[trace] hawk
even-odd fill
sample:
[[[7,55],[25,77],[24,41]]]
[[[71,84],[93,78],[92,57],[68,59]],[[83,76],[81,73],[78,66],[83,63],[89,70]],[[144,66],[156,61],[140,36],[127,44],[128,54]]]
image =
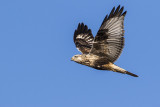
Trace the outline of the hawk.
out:
[[[127,71],[124,69],[114,64],[114,63],[119,57],[123,49],[124,45],[124,18],[127,12],[128,11],[124,11],[123,13],[124,7],[119,6],[115,9],[115,7],[114,6],[109,15],[106,15],[106,16],[103,21],[98,32],[94,38],[92,34],[91,29],[88,29],[87,25],[82,24],[84,23],[79,23],[78,28],[75,30],[73,39],[77,49],[82,53],[81,55],[77,55],[73,56],[71,60],[72,60],[80,64],[84,65],[100,70],[107,70],[121,73],[130,75],[136,77],[138,77],[138,75],[132,73]]]

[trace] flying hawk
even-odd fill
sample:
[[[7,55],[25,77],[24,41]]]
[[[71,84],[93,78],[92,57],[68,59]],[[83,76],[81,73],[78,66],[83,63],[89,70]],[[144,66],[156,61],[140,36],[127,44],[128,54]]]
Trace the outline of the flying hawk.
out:
[[[121,53],[124,46],[124,18],[127,12],[128,11],[125,11],[123,12],[124,7],[120,7],[120,5],[116,8],[116,10],[114,6],[110,13],[110,14],[105,17],[96,36],[94,38],[90,29],[88,29],[87,25],[82,24],[84,23],[79,23],[78,28],[75,30],[74,35],[74,42],[76,46],[76,48],[83,54],[73,56],[71,60],[72,60],[80,64],[81,64],[100,70],[107,70],[121,73],[130,75],[135,77],[139,77],[137,75],[127,71],[125,69],[121,68],[114,64],[114,63],[119,57]]]

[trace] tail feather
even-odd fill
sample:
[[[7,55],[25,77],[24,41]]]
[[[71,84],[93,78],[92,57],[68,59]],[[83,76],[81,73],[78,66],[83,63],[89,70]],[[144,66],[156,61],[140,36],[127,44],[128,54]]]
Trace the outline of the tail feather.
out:
[[[138,75],[134,74],[123,69],[114,69],[114,71],[120,73],[127,74],[131,76],[138,77]]]
[[[130,72],[126,71],[126,74],[136,77],[137,77],[139,76]]]
[[[107,64],[102,66],[109,70],[116,72],[130,75],[136,77],[138,77],[138,75],[132,73],[125,70],[126,69],[121,68],[118,66],[112,63]]]

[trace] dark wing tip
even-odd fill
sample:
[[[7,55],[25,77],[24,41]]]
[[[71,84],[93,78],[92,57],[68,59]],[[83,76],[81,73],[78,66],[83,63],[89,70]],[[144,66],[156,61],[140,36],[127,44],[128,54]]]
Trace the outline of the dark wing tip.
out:
[[[120,17],[121,16],[124,9],[124,7],[121,7],[119,11],[117,12],[119,13],[115,13],[115,17],[116,16]]]
[[[74,33],[74,40],[75,40],[77,35],[80,34],[86,34],[86,33],[90,35],[92,35],[91,29],[88,29],[88,26],[86,25],[82,22],[83,23],[79,23],[77,28]]]
[[[88,29],[89,30],[87,25],[84,25],[83,21],[82,23],[79,23],[77,29],[75,31],[74,35],[77,35],[83,33],[88,33]]]
[[[119,12],[120,6],[120,4],[116,9],[114,14],[117,14]]]
[[[87,33],[90,35],[92,35],[92,33],[91,28],[90,30],[89,28]]]
[[[114,6],[111,11],[109,15],[108,19],[113,17],[114,15],[115,10],[115,6]]]
[[[110,13],[108,19],[116,16],[120,17],[121,15],[125,15],[126,14],[126,10],[123,14],[124,6],[121,7],[120,4],[116,9],[116,11],[114,6]]]
[[[81,26],[84,26],[84,23],[82,21]]]
[[[123,16],[125,16],[127,12],[126,10],[122,15]]]
[[[119,4],[118,6],[115,10],[115,7],[113,7],[109,15],[107,14],[102,23],[101,26],[108,20],[111,18],[116,17],[125,16],[127,12],[128,11],[123,12],[124,8],[124,6],[121,7]]]
[[[139,76],[130,72],[126,71],[126,74],[136,77],[137,77]]]

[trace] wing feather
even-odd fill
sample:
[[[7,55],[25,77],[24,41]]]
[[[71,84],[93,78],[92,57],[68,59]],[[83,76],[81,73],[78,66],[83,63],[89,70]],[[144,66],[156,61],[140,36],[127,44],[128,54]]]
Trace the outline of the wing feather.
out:
[[[78,28],[75,30],[74,35],[74,42],[76,46],[77,49],[84,54],[88,54],[90,52],[93,42],[94,38],[90,29],[89,30],[86,24],[85,26],[82,22],[81,25],[79,22]]]
[[[90,53],[95,54],[97,55],[106,57],[109,61],[114,62],[117,60],[121,53],[123,49],[124,45],[124,18],[126,14],[126,11],[124,12],[123,13],[124,7],[121,7],[120,9],[120,5],[116,8],[116,10],[114,6],[109,15],[109,17],[107,14],[94,40],[94,42]]]

